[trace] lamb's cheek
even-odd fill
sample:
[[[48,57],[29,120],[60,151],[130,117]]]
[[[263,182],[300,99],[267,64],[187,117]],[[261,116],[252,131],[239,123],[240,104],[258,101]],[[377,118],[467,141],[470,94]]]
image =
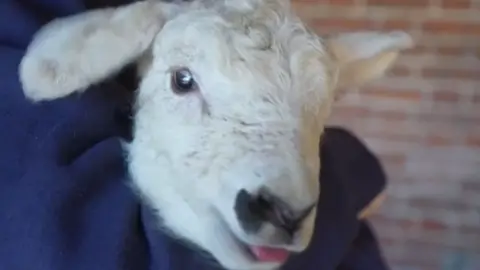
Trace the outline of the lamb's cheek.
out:
[[[195,125],[201,121],[202,117],[202,95],[196,92],[191,93],[179,94],[172,99],[176,104],[173,111],[168,114],[173,116],[171,117],[177,118],[177,121],[182,122],[186,124]]]

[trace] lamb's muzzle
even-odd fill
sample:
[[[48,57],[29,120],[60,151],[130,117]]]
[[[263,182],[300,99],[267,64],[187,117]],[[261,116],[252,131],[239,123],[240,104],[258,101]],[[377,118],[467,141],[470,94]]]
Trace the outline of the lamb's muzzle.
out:
[[[382,76],[394,62],[400,51],[411,47],[414,43],[408,34],[401,32],[369,32],[347,33],[322,38],[309,31],[293,13],[287,0],[199,0],[183,4],[143,1],[113,9],[102,9],[56,20],[43,28],[30,45],[20,66],[19,73],[26,97],[36,101],[60,98],[82,90],[114,74],[130,62],[138,61],[141,80],[135,102],[133,141],[126,148],[132,180],[143,200],[159,213],[164,227],[182,239],[192,242],[209,252],[223,266],[229,269],[272,269],[281,265],[291,252],[301,252],[308,247],[314,228],[317,201],[320,194],[318,144],[338,88],[356,87]]]
[[[247,190],[242,189],[237,194],[234,207],[241,226],[247,233],[259,233],[263,224],[272,224],[274,231],[274,238],[263,240],[270,245],[290,245],[294,243],[303,222],[315,206],[315,202],[301,210],[295,210],[282,199],[276,196],[271,192],[266,189],[262,189],[255,195],[250,194]],[[269,248],[265,246],[254,246],[249,248],[258,260],[265,261],[283,262],[288,258],[289,252],[284,249],[278,248]]]
[[[292,238],[295,234],[303,221],[311,211],[315,205],[315,202],[301,210],[295,210],[285,201],[266,189],[262,189],[256,196],[243,189],[237,193],[234,207],[238,218],[243,229],[248,232],[257,232],[263,223],[271,223],[281,232],[280,236],[281,240],[287,244],[292,243]]]

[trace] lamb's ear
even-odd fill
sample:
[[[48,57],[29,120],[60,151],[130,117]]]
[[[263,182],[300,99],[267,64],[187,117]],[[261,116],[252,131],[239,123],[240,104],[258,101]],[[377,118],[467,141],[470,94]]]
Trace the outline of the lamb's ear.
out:
[[[381,77],[397,58],[400,51],[407,49],[412,47],[414,43],[410,35],[400,31],[388,32],[390,33],[374,32],[363,32],[345,33],[329,37],[326,40],[327,47],[339,69],[339,75],[336,86],[340,88],[347,87],[357,87],[377,78]]]
[[[100,9],[58,19],[53,21],[46,25],[36,34],[19,66],[19,75],[25,95],[30,99],[36,101],[53,99],[65,96],[77,91],[83,91],[90,85],[98,82],[112,75],[136,59],[149,48],[151,43],[173,10],[171,5],[154,1],[140,2],[116,8]]]

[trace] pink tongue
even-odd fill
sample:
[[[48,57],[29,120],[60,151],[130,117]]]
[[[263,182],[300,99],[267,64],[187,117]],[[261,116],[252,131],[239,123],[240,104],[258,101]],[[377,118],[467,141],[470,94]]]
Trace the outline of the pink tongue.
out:
[[[250,248],[252,252],[259,261],[266,262],[283,262],[289,257],[289,253],[287,250],[283,249],[265,247],[257,246],[251,246]]]

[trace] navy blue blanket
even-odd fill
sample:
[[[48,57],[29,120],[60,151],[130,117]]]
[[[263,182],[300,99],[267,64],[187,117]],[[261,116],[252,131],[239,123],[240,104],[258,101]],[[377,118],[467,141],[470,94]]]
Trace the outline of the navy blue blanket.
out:
[[[56,17],[68,15],[105,5],[119,5],[121,1],[43,0],[1,0],[0,5],[0,264],[0,270],[174,270],[214,269],[212,263],[180,243],[159,232],[148,209],[141,205],[126,184],[128,180],[120,142],[121,138],[128,139],[130,123],[128,110],[131,98],[132,83],[125,74],[96,86],[100,89],[50,102],[32,104],[24,99],[18,79],[17,71],[19,62],[32,36],[43,24]],[[327,129],[321,149],[323,168],[321,177],[322,193],[318,209],[316,232],[311,247],[305,252],[289,261],[285,269],[385,270],[373,235],[366,224],[357,220],[357,212],[384,188],[385,178],[376,158],[354,137],[340,129]]]

